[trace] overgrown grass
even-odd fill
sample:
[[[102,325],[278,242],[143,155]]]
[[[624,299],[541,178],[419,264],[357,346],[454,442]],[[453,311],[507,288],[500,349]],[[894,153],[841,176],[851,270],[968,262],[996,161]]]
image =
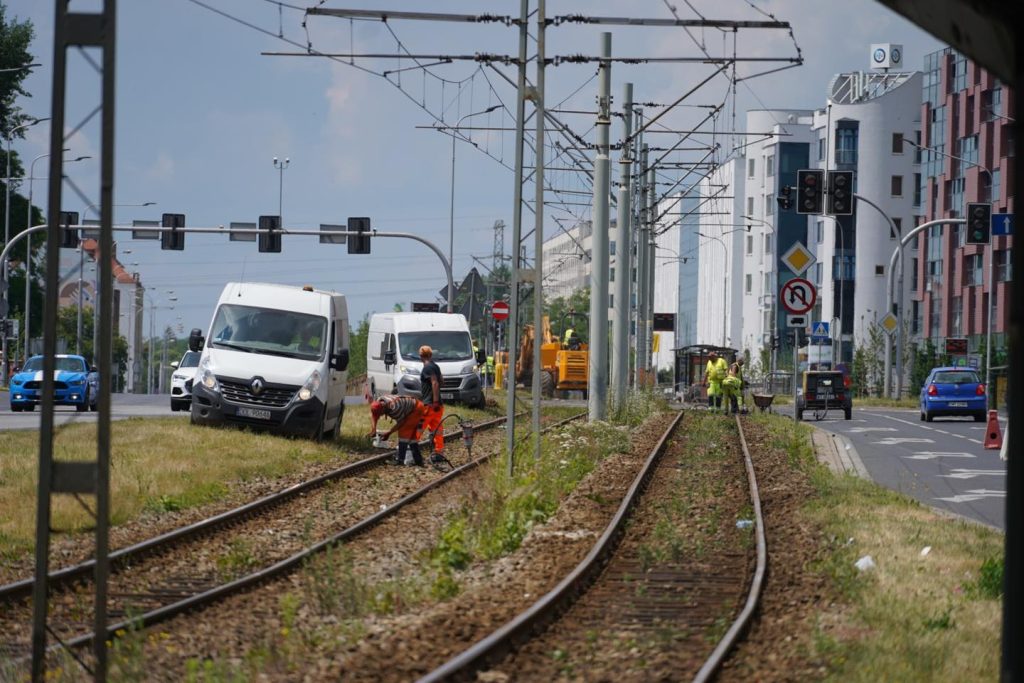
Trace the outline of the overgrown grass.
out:
[[[111,523],[122,524],[144,514],[161,515],[217,501],[229,495],[234,483],[277,477],[308,464],[332,461],[349,452],[373,452],[365,435],[370,427],[368,406],[347,406],[340,444],[325,443],[228,428],[220,429],[194,426],[179,418],[139,418],[111,422]],[[11,561],[31,553],[34,542],[39,431],[8,431],[0,433],[0,558]],[[95,424],[74,424],[59,428],[54,439],[55,460],[95,460],[96,432]],[[53,528],[72,533],[89,528],[94,523],[78,503],[70,496],[53,496]],[[476,422],[501,414],[495,409],[477,410],[458,405],[448,409]]]
[[[509,477],[507,455],[493,461],[487,472],[487,482],[478,498],[467,502],[448,518],[430,554],[430,561],[435,577],[432,593],[438,599],[458,594],[457,572],[477,560],[489,560],[514,552],[532,528],[547,521],[565,497],[601,460],[615,453],[627,452],[631,445],[630,428],[664,407],[666,403],[650,394],[637,394],[618,415],[619,425],[606,422],[573,423],[558,433],[543,436],[540,459],[534,457],[529,437],[515,450],[514,471]]]
[[[814,641],[818,654],[829,659],[831,680],[848,681],[898,680],[903,681],[973,681],[998,679],[1001,606],[997,599],[1002,582],[1002,535],[988,528],[942,516],[909,498],[852,476],[836,476],[814,461],[804,426],[776,416],[755,416],[769,428],[774,444],[786,448],[793,468],[808,473],[818,494],[804,506],[808,520],[823,529],[826,547],[821,560],[812,570],[825,573],[851,607],[821,620]],[[854,567],[855,560],[871,554],[877,568],[862,573]]]

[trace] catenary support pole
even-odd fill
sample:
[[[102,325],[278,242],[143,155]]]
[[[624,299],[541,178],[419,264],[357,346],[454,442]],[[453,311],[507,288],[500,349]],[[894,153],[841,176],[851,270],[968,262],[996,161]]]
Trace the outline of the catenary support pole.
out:
[[[649,208],[648,241],[646,245],[647,253],[646,313],[645,324],[645,367],[650,385],[656,384],[656,377],[657,369],[653,360],[653,335],[654,289],[656,270],[655,250],[658,208],[656,173],[654,165],[649,170],[649,190],[648,194]],[[650,376],[653,370],[654,376]]]
[[[597,152],[595,161],[593,190],[591,286],[588,385],[588,416],[590,421],[603,420],[607,417],[608,320],[608,304],[610,181],[609,143],[611,119],[611,96],[610,92],[611,70],[611,57],[612,33],[605,32],[600,35],[600,53],[602,58],[598,73],[598,110],[596,127]]]
[[[621,151],[620,163],[620,182],[618,190],[617,221],[615,233],[616,251],[615,258],[616,266],[615,297],[613,310],[612,341],[612,403],[616,411],[621,410],[627,394],[629,361],[630,283],[632,266],[631,245],[631,145],[624,141]],[[623,92],[623,140],[628,141],[631,136],[633,83],[626,83]]]
[[[645,324],[644,300],[646,293],[647,244],[648,196],[650,190],[648,186],[646,169],[649,153],[646,143],[641,149],[640,160],[638,172],[638,181],[640,185],[640,193],[638,209],[638,223],[636,245],[635,251],[637,260],[636,283],[636,320],[635,324],[636,332],[634,389],[639,390],[643,384],[644,370]]]
[[[542,282],[543,278],[543,234],[544,209],[545,117],[545,70],[546,62],[545,47],[546,17],[545,12],[546,0],[538,0],[536,15],[537,27],[536,43],[537,47],[536,76],[534,91],[535,117],[536,121],[535,138],[536,161],[535,166],[535,202],[534,206],[535,220],[534,242],[535,248],[533,276],[534,316],[535,341],[533,351],[534,358],[532,424],[535,459],[539,460],[541,447],[540,420],[541,385],[541,357],[543,310]]]
[[[505,376],[507,384],[506,428],[509,478],[513,476],[515,451],[516,367],[520,331],[519,322],[519,277],[522,229],[524,124],[525,116],[528,20],[529,0],[520,0],[520,11],[515,150],[513,225],[510,283],[510,315],[506,323],[506,338],[508,346],[508,364]]]

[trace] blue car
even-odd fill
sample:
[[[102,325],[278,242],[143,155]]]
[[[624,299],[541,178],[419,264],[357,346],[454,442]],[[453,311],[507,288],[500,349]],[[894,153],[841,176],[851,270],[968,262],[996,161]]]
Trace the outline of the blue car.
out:
[[[96,410],[99,385],[98,373],[88,365],[84,357],[77,355],[56,355],[55,393],[55,405],[74,405],[79,412],[89,410]],[[12,412],[33,411],[42,400],[43,356],[32,356],[10,381],[10,403]]]
[[[935,416],[972,416],[976,422],[985,421],[987,412],[987,395],[985,386],[975,369],[961,367],[942,367],[932,369],[922,388],[920,398],[920,420],[930,422]]]

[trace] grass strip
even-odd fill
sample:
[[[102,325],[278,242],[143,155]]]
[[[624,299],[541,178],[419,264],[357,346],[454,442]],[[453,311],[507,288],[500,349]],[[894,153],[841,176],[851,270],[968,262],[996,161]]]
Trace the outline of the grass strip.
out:
[[[792,467],[808,475],[817,495],[801,510],[807,521],[821,529],[822,560],[809,570],[825,573],[846,606],[818,616],[811,636],[816,651],[828,660],[828,680],[855,681],[971,681],[998,680],[1004,535],[983,526],[942,515],[908,497],[850,475],[837,476],[816,461],[809,445],[809,427],[775,415],[751,417],[766,424],[775,446],[786,449]],[[860,572],[853,564],[865,555],[871,555],[876,567]]]

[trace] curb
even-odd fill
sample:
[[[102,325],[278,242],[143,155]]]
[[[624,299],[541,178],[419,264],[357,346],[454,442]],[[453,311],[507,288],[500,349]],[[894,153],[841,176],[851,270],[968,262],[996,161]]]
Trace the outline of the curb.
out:
[[[812,446],[819,461],[824,463],[834,472],[838,474],[844,474],[848,473],[869,481],[873,481],[853,445],[845,436],[811,425],[814,430],[812,434]]]

